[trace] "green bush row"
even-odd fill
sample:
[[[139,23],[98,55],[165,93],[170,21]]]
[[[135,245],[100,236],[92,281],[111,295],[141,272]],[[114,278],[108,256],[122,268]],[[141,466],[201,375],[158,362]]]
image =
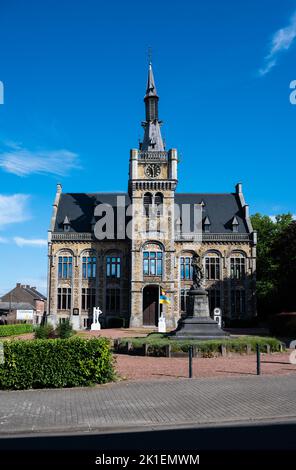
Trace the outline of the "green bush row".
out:
[[[98,383],[105,383],[114,379],[114,369],[109,340],[105,338],[96,338],[89,340],[76,337],[71,339],[55,339],[49,340],[7,341],[3,342],[4,352],[4,362],[0,364],[0,389],[17,389],[15,390],[34,388],[55,388],[81,386],[86,386]]]
[[[283,344],[277,338],[249,336],[217,340],[204,340],[200,341],[196,340],[177,340],[171,339],[166,335],[153,333],[144,338],[122,338],[118,340],[118,352],[123,352],[126,347],[127,343],[131,343],[134,353],[144,347],[145,343],[148,347],[148,355],[161,356],[165,355],[165,347],[169,345],[171,346],[171,352],[188,352],[189,345],[195,346],[202,356],[210,356],[221,352],[221,346],[225,346],[228,351],[242,354],[247,352],[247,346],[251,346],[251,351],[256,351],[256,345],[259,344],[261,352],[266,352],[266,346],[269,346],[271,352],[278,352],[282,350]]]
[[[30,324],[13,324],[9,325],[0,325],[0,337],[3,337],[16,335],[33,332],[34,327]]]

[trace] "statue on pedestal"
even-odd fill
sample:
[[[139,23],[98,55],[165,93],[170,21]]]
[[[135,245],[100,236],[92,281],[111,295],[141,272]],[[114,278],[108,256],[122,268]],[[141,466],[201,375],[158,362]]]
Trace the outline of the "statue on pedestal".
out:
[[[100,330],[101,328],[100,322],[99,321],[99,317],[102,312],[99,307],[94,307],[93,310],[93,323],[91,325],[91,330]]]
[[[193,287],[194,289],[201,288],[203,283],[204,276],[203,274],[203,270],[200,258],[198,255],[194,255],[192,258],[191,264],[192,268],[192,273]]]
[[[213,320],[210,316],[209,311],[208,291],[203,287],[204,275],[201,257],[195,254],[192,259],[191,263],[192,271],[192,285],[188,293],[188,299],[186,303],[186,315],[181,317],[175,331],[171,332],[170,337],[176,339],[194,339],[199,340],[223,338],[227,338],[228,334],[221,329],[217,321]]]

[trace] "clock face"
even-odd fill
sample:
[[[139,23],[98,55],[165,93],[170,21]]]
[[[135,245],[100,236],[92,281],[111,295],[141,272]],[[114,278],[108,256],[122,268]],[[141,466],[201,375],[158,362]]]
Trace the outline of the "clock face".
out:
[[[161,171],[160,165],[156,164],[147,164],[145,168],[145,172],[146,176],[150,178],[154,178],[158,176],[160,176],[159,175]]]

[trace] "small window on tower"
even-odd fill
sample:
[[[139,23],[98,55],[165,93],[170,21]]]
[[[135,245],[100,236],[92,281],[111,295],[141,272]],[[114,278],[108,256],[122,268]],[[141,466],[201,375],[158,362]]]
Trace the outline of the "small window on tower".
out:
[[[149,212],[152,205],[152,194],[150,193],[145,193],[143,199],[144,215],[149,216]]]
[[[161,193],[156,193],[154,202],[155,200],[156,214],[158,215],[162,215],[163,213],[163,194]]]

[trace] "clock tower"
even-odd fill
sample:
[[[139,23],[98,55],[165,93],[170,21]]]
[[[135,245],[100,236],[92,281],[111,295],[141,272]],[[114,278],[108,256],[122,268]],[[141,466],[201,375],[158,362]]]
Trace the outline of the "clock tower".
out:
[[[130,327],[137,327],[145,326],[154,327],[158,325],[159,315],[165,315],[167,327],[172,328],[176,326],[175,319],[178,315],[177,290],[175,275],[175,229],[174,225],[175,215],[175,209],[174,202],[177,183],[177,170],[178,158],[176,149],[166,150],[161,133],[161,122],[158,115],[158,106],[159,98],[157,93],[151,62],[149,66],[146,93],[144,98],[145,106],[145,119],[142,123],[144,130],[144,137],[138,149],[132,149],[130,153],[129,174],[129,193],[132,205],[131,212],[132,219],[131,228],[131,307]],[[159,305],[159,297],[161,289],[165,291],[170,300],[170,304]]]

